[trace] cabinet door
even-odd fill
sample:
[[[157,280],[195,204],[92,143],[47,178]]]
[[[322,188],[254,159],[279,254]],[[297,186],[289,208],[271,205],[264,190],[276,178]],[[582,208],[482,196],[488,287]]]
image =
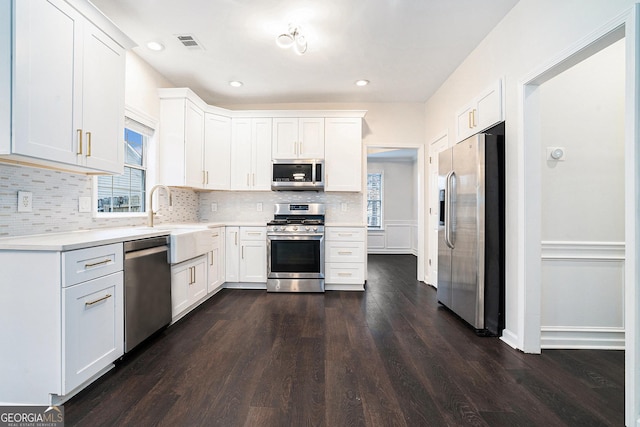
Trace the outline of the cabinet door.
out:
[[[222,228],[214,228],[212,232],[213,241],[212,248],[208,255],[208,292],[212,292],[217,290],[224,284],[225,278],[224,251],[224,232]]]
[[[207,258],[204,255],[193,262],[191,266],[191,279],[188,290],[189,298],[189,306],[203,298],[207,293],[208,286],[207,271]]]
[[[41,1],[37,0],[22,0],[14,2],[15,22],[14,82],[13,127],[13,153],[71,164],[77,164],[79,159],[79,135],[76,129],[81,129],[81,80],[74,77],[82,74],[81,54],[78,49],[82,42],[83,18],[65,2],[60,0]]]
[[[267,277],[266,241],[242,241],[241,248],[240,271],[240,282],[266,282]]]
[[[225,282],[239,282],[239,271],[240,253],[239,238],[240,240],[239,231],[239,227],[226,227],[225,234]]]
[[[315,159],[324,159],[325,139],[325,120],[322,118],[301,118],[299,121],[299,134],[298,139],[299,143],[298,150],[298,158]]]
[[[191,265],[184,263],[172,267],[171,291],[172,309],[172,317],[174,318],[189,307],[189,294],[188,290],[192,275]]]
[[[502,109],[501,80],[498,80],[495,84],[488,88],[478,97],[477,104],[477,113],[476,122],[478,131],[482,131],[502,121]]]
[[[327,118],[325,132],[325,191],[349,191],[358,192],[362,190],[362,126],[360,118]]]
[[[271,191],[272,170],[271,159],[272,119],[266,118],[252,119],[253,147],[253,156],[251,186],[252,190],[265,191]]]
[[[294,159],[298,157],[298,118],[273,118],[273,125],[272,152],[272,159]]]
[[[251,119],[232,119],[232,135],[231,158],[231,190],[249,190],[251,186],[252,160],[252,156]]]
[[[124,165],[124,143],[123,139],[124,119],[124,93],[125,53],[123,49],[109,37],[95,26],[87,22],[85,26],[83,51],[82,118],[82,126],[84,149],[86,160],[86,166],[92,169],[122,174]]]
[[[63,394],[70,392],[82,383],[106,367],[124,353],[123,275],[122,271],[113,274],[89,281],[63,289],[63,362]]]
[[[477,112],[474,104],[473,105],[469,105],[465,107],[456,115],[457,119],[457,126],[456,130],[457,132],[456,137],[457,135],[456,141],[458,142],[463,140],[475,133],[476,121],[475,116]]]
[[[185,185],[194,188],[203,188],[205,180],[203,165],[204,127],[204,112],[192,102],[187,99],[185,107],[185,133],[184,138],[185,160]]]
[[[230,190],[231,168],[230,164],[231,158],[231,119],[213,114],[205,112],[204,152],[205,188],[217,190]]]

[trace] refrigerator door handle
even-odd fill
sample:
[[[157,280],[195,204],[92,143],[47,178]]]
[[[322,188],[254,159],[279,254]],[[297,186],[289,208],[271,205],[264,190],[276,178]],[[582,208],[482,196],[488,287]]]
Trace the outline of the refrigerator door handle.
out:
[[[450,171],[447,175],[445,179],[445,216],[444,235],[444,239],[445,243],[450,249],[454,249],[454,245],[451,239],[451,229],[452,207],[453,207],[451,198],[452,190],[452,178],[455,174],[454,171]]]

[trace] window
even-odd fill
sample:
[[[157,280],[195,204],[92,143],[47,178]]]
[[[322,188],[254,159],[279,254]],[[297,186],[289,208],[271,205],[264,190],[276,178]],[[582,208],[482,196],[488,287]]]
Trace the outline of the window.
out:
[[[97,181],[97,213],[141,213],[145,212],[147,170],[147,145],[149,137],[153,134],[153,130],[142,124],[126,117],[124,136],[124,160],[125,166],[123,175],[107,176],[98,176]]]
[[[367,177],[367,224],[369,228],[382,228],[382,199],[383,177],[382,173],[369,173]]]

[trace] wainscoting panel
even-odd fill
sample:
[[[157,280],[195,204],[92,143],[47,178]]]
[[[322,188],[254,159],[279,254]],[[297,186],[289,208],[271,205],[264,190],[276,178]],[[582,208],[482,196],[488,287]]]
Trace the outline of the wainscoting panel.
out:
[[[542,348],[585,348],[618,349],[624,348],[624,243],[614,242],[542,242],[542,253],[541,340]]]
[[[377,254],[412,254],[417,255],[417,236],[413,235],[417,233],[417,224],[413,221],[385,221],[383,230],[368,230],[368,253]]]

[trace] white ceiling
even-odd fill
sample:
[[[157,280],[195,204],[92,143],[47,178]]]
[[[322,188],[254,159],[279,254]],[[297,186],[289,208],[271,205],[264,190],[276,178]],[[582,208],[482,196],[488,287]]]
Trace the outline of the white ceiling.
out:
[[[210,104],[287,103],[304,102],[425,102],[462,61],[517,2],[517,0],[185,0],[91,0],[98,7],[138,44],[133,50],[177,87],[189,87]],[[290,22],[301,25],[309,42],[308,52],[302,56],[276,46],[275,37],[286,31]],[[204,49],[186,49],[175,37],[183,34],[193,35]],[[167,47],[161,53],[146,49],[146,43],[154,39]],[[354,82],[359,79],[371,80],[367,87],[355,87]],[[231,80],[243,81],[244,85],[238,89],[228,86]]]

